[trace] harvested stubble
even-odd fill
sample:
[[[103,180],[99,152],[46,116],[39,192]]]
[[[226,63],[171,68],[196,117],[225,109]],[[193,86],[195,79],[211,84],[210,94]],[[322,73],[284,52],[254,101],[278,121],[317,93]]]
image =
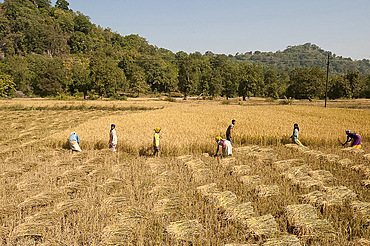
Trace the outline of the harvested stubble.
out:
[[[54,164],[53,165],[53,166],[58,167],[68,166],[73,165],[73,162],[68,160],[56,160]]]
[[[268,197],[272,196],[279,195],[280,192],[279,187],[280,186],[274,185],[258,185],[255,189],[255,191],[259,197]]]
[[[365,151],[362,149],[350,147],[348,147],[341,150],[344,152],[351,153],[362,153]]]
[[[250,218],[253,217],[254,213],[254,207],[253,207],[251,202],[247,202],[238,205],[234,207],[231,207],[227,209],[225,215],[228,220],[237,221],[243,224],[245,223],[245,220]]]
[[[208,168],[199,168],[201,169],[197,169],[192,172],[192,176],[195,182],[198,183],[205,183],[209,181],[212,177],[212,171]]]
[[[219,192],[218,187],[217,189],[217,184],[215,183],[209,183],[211,184],[204,185],[196,188],[198,192],[199,192],[201,196],[205,198],[210,197],[212,193]]]
[[[279,234],[278,224],[277,223],[275,219],[271,214],[268,214],[263,216],[257,217],[253,217],[249,219],[246,220],[246,225],[249,232],[252,235],[259,238],[267,238],[274,237]]]
[[[152,158],[147,160],[146,163],[149,167],[150,170],[152,174],[158,174],[163,173],[166,169],[166,167],[160,159],[156,159]]]
[[[222,158],[220,161],[221,166],[225,168],[236,164],[236,158],[232,157],[228,157],[226,158]]]
[[[8,237],[7,236],[10,232],[9,228],[1,226],[0,227],[0,238],[4,239],[4,238]]]
[[[180,197],[179,197],[173,196],[175,197],[170,197],[162,199],[156,202],[153,208],[153,211],[159,216],[163,216],[165,215],[170,216],[174,214],[177,214],[181,208],[183,202]]]
[[[351,160],[347,158],[343,159],[342,159],[338,161],[338,164],[342,166],[343,167],[348,167],[352,166],[353,163],[352,160]]]
[[[237,154],[242,155],[248,153],[252,151],[252,148],[249,146],[245,146],[241,147],[233,148],[233,153],[239,155]]]
[[[354,241],[352,245],[355,246],[369,246],[370,244],[370,240],[368,239],[363,238],[359,239],[355,241]]]
[[[45,206],[53,203],[54,201],[59,195],[57,192],[53,193],[49,192],[44,192],[32,197],[31,197],[27,199],[23,202],[18,205],[19,208],[30,208],[34,207]]]
[[[310,167],[307,165],[300,165],[302,166],[292,167],[287,170],[287,171],[282,174],[282,176],[289,180],[291,180],[301,178],[307,176],[309,171],[312,171]]]
[[[243,183],[243,185],[250,186],[254,186],[259,184],[262,183],[262,180],[260,176],[256,175],[252,176],[241,176],[239,179],[239,181]]]
[[[251,167],[248,165],[237,165],[239,166],[234,166],[232,169],[232,174],[239,176],[241,176],[248,175],[251,171]]]
[[[181,240],[189,242],[192,242],[199,238],[203,237],[202,236],[205,232],[205,230],[198,220],[185,220],[183,221],[179,221],[173,222],[168,226],[166,227],[166,231],[173,237],[177,240]]]
[[[301,246],[300,240],[295,236],[293,235],[284,235],[277,238],[267,239],[263,246]]]
[[[327,155],[322,152],[317,150],[303,149],[298,149],[298,151],[312,157],[317,158],[323,158],[323,156],[324,156]]]
[[[103,206],[101,207],[106,207],[116,209],[122,209],[129,204],[129,198],[125,196],[119,195],[115,195],[117,196],[111,196],[105,199],[104,200],[102,204]]]
[[[229,209],[231,207],[235,207],[238,201],[236,194],[230,191],[226,191],[222,192],[218,192],[210,193],[211,199],[211,200],[215,205],[218,208],[225,210]]]
[[[307,148],[299,146],[300,145],[294,144],[285,144],[285,147],[289,149],[294,149],[295,150],[302,149],[307,150]]]
[[[355,215],[360,217],[368,224],[370,224],[370,202],[365,202],[355,201],[351,203],[351,206],[353,210]]]
[[[329,183],[334,181],[334,177],[331,172],[324,170],[316,170],[314,171],[310,171],[308,172],[309,176],[310,176],[315,179],[323,182],[327,182]]]
[[[304,161],[301,159],[289,159],[287,160],[283,160],[274,162],[273,165],[276,170],[281,171],[285,171],[292,167],[292,165],[299,164],[303,164]]]

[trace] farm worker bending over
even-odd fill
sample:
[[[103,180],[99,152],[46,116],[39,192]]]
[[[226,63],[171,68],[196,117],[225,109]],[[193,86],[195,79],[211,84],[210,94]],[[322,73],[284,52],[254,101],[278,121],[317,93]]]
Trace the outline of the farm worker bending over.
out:
[[[229,125],[226,132],[226,139],[230,141],[231,145],[232,143],[232,134],[235,123],[235,120],[232,120],[232,124]]]
[[[109,142],[109,148],[114,150],[112,151],[115,152],[116,152],[117,140],[117,136],[115,128],[115,125],[113,124],[112,123],[110,132],[109,137],[110,135]]]
[[[219,149],[220,146],[222,146],[222,156],[224,157],[231,156],[232,154],[232,146],[230,141],[226,139],[222,139],[221,137],[216,137],[215,139],[217,143],[217,148],[215,156],[217,156]]]
[[[357,148],[361,148],[361,136],[359,134],[355,133],[351,133],[350,129],[345,131],[347,135],[347,141],[341,145],[343,145],[343,146],[349,142],[352,141],[351,146],[352,147]]]
[[[81,152],[81,148],[79,146],[79,137],[76,132],[72,132],[70,137],[69,138],[69,143],[71,150],[72,148],[72,154],[74,151]]]
[[[160,156],[159,141],[160,137],[161,139],[160,134],[161,129],[160,127],[156,127],[154,130],[153,144],[154,151],[153,155],[156,156],[157,154],[158,158]]]
[[[292,138],[292,141],[300,146],[303,146],[303,144],[299,141],[298,137],[299,127],[297,123],[295,123],[294,126],[293,135],[289,138]]]

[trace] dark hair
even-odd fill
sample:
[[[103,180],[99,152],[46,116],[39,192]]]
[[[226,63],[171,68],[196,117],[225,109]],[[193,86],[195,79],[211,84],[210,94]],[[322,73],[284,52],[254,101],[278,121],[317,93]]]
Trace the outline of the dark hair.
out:
[[[299,132],[299,127],[297,123],[294,124],[294,129],[297,128]]]
[[[235,123],[236,120],[234,119],[233,118],[232,123]]]

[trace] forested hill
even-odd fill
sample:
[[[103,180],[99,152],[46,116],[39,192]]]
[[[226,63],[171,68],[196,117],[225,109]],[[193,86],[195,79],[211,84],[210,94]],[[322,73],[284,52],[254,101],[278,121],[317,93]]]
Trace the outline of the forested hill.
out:
[[[109,29],[91,23],[89,17],[69,9],[69,3],[65,0],[57,0],[53,7],[50,0],[5,0],[0,5],[0,98],[6,95],[31,96],[73,96],[94,99],[100,96],[118,98],[124,95],[138,96],[142,93],[159,93],[180,92],[185,96],[202,94],[211,98],[218,96],[232,97],[237,96],[247,97],[252,96],[310,98],[322,98],[327,53],[316,45],[308,44],[289,47],[281,52],[258,52],[232,55],[216,54],[209,52],[202,54],[198,52],[188,54],[182,51],[174,53],[166,49],[150,45],[146,39],[137,35],[123,36]],[[354,61],[331,54],[331,75],[329,96],[333,98],[344,97],[370,97],[370,60]]]
[[[350,70],[356,70],[363,74],[370,75],[370,61],[367,59],[353,61],[351,58],[345,58],[324,50],[314,44],[307,43],[303,45],[289,46],[283,51],[271,52],[262,52],[258,51],[252,52],[247,52],[243,54],[237,54],[234,56],[229,56],[232,60],[241,61],[249,61],[258,64],[270,65],[289,70],[299,67],[310,67],[317,66],[325,70],[326,70],[326,65],[328,53],[330,54],[330,67],[332,74],[337,75],[344,74]]]

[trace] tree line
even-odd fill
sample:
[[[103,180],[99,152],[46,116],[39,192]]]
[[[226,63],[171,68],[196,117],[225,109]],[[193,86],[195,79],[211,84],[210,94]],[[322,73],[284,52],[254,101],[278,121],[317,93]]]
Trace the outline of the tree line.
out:
[[[165,93],[178,92],[186,97],[190,95],[203,95],[211,98],[219,96],[245,98],[255,96],[278,98],[288,97],[297,98],[324,98],[326,73],[320,64],[325,65],[326,52],[311,44],[289,47],[284,51],[271,54],[260,52],[230,55],[197,52],[188,54],[181,51],[176,53],[149,44],[146,39],[137,35],[124,36],[91,23],[89,17],[69,9],[69,3],[65,0],[57,0],[55,6],[51,6],[50,0],[5,0],[0,6],[0,96],[13,95],[17,91],[32,96],[51,97],[61,95],[73,95],[93,99],[100,97],[120,98],[127,94],[134,96],[149,93]],[[329,97],[333,99],[338,98],[351,98],[370,97],[370,64],[368,60],[354,61],[332,55],[337,65],[329,82]],[[341,61],[345,62],[345,70],[339,69]],[[304,63],[306,56],[315,63]],[[285,62],[283,67],[277,60]]]

